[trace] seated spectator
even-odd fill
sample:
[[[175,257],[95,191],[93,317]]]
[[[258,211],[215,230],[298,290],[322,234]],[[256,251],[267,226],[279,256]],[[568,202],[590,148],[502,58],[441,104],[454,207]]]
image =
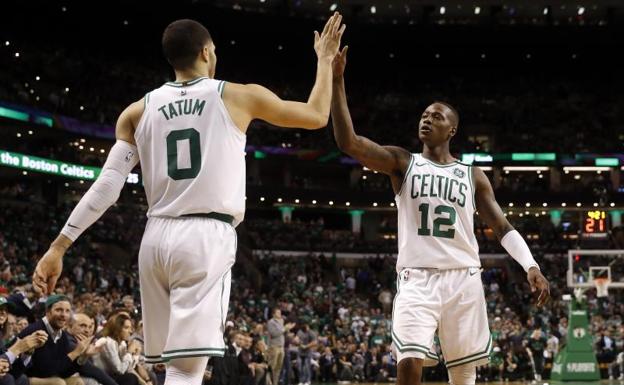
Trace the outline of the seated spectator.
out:
[[[349,359],[348,353],[340,354],[338,365],[338,381],[352,381],[354,378],[353,366]]]
[[[74,348],[70,342],[69,335],[64,330],[71,316],[71,303],[68,297],[61,295],[51,295],[46,302],[46,317],[30,325],[19,334],[18,338],[24,338],[36,331],[43,331],[47,333],[47,339],[42,346],[35,348],[31,356],[30,364],[27,366],[26,373],[30,380],[30,385],[84,385],[82,379],[75,375],[78,371],[78,365],[76,361],[90,346],[92,338],[77,336],[77,343]]]
[[[29,323],[27,319],[24,317],[17,317],[16,322],[16,327],[15,331],[17,335],[18,334],[27,327]]]
[[[0,340],[0,385],[28,385],[28,378],[23,374],[24,362],[19,359],[20,355],[35,348],[42,346],[47,339],[47,334],[43,332],[39,331],[31,334],[23,339],[17,339],[11,347],[7,349],[4,342]],[[6,311],[12,304],[7,302],[4,297],[0,297],[0,324],[7,315]]]
[[[78,371],[83,380],[86,385],[117,385],[114,379],[108,375],[102,370],[94,365],[91,358],[98,353],[103,347],[97,347],[92,343],[87,350],[79,357],[77,361],[79,365]],[[77,344],[77,340],[76,336],[80,336],[92,338],[94,333],[94,320],[84,313],[77,313],[72,317],[68,331],[71,344]]]
[[[267,385],[267,383],[271,383],[271,380],[266,381],[269,376],[270,378],[270,370],[269,366],[267,362],[267,347],[265,342],[261,339],[255,342],[253,349],[252,356],[252,361],[251,365],[253,369],[255,379],[254,384],[257,385]]]
[[[117,381],[121,385],[139,385],[143,383],[135,370],[139,360],[139,355],[134,355],[129,351],[127,343],[132,333],[132,322],[127,313],[123,312],[116,314],[109,318],[102,332],[103,337],[98,340],[96,345],[102,347],[101,351],[93,357],[95,365],[103,370]],[[151,381],[146,382],[151,385]]]

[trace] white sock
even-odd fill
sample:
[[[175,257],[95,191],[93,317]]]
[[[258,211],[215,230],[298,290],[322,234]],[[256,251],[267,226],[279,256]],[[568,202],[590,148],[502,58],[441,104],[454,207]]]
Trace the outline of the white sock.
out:
[[[203,377],[208,361],[208,357],[190,357],[186,358],[173,359],[168,363],[166,373],[165,385],[202,385]]]

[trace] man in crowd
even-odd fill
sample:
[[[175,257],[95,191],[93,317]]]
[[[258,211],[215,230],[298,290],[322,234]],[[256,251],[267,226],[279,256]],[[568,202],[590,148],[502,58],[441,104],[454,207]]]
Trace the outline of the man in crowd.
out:
[[[83,379],[84,385],[117,385],[114,379],[105,372],[94,365],[91,361],[92,356],[99,353],[102,348],[96,348],[95,345],[90,345],[86,351],[75,361],[78,363],[78,372]],[[76,336],[80,336],[88,338],[92,338],[95,330],[95,322],[89,315],[82,313],[77,313],[72,317],[68,331],[69,332],[70,348],[74,348],[78,345],[78,340]]]
[[[18,338],[7,350],[3,341],[0,341],[0,385],[28,385],[28,380],[23,373],[25,366],[24,360],[18,358],[24,353],[30,351],[43,345],[47,339],[47,334],[36,331],[21,339]],[[0,297],[0,316],[8,317],[11,314],[7,314],[8,308],[14,309],[14,306],[3,297]]]
[[[30,363],[27,367],[26,373],[30,380],[30,385],[84,385],[83,379],[75,375],[78,371],[77,359],[86,352],[93,338],[76,335],[77,343],[73,348],[70,341],[69,334],[63,330],[69,321],[71,314],[71,303],[68,297],[61,295],[51,295],[46,302],[46,317],[30,325],[19,334],[18,338],[24,338],[36,331],[44,331],[49,336],[43,345],[35,349],[30,358]]]
[[[273,311],[273,317],[267,322],[268,340],[268,355],[269,365],[272,371],[272,381],[273,385],[278,385],[280,375],[284,361],[284,355],[285,335],[294,325],[294,323],[289,323],[285,325],[280,308],[275,308]]]
[[[303,323],[301,329],[296,333],[299,340],[299,356],[300,360],[299,375],[299,385],[311,385],[311,365],[312,351],[317,345],[317,337],[315,332],[310,329],[308,323]]]

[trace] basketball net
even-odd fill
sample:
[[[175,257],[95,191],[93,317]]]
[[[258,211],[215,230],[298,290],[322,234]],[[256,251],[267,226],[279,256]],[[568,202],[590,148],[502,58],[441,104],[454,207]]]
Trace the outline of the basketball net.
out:
[[[611,281],[609,278],[594,278],[593,282],[596,288],[597,296],[598,298],[607,297],[608,295],[608,287]]]

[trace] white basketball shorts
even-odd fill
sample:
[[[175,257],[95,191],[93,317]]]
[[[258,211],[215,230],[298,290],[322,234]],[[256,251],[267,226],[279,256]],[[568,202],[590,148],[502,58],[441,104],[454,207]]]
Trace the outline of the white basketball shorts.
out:
[[[225,351],[223,334],[225,321],[227,315],[231,281],[231,268],[235,261],[236,247],[236,231],[230,224],[209,218],[159,218],[153,217],[148,219],[139,252],[139,269],[146,363],[165,362],[175,358],[202,356],[223,356]]]
[[[397,361],[409,357],[424,359],[424,366],[435,365],[438,358],[433,345],[436,331],[447,368],[467,364],[478,366],[488,363],[492,343],[489,328],[484,294],[479,267],[447,270],[406,268],[399,273],[397,281],[397,293],[395,297],[393,308],[392,338],[397,352]]]

